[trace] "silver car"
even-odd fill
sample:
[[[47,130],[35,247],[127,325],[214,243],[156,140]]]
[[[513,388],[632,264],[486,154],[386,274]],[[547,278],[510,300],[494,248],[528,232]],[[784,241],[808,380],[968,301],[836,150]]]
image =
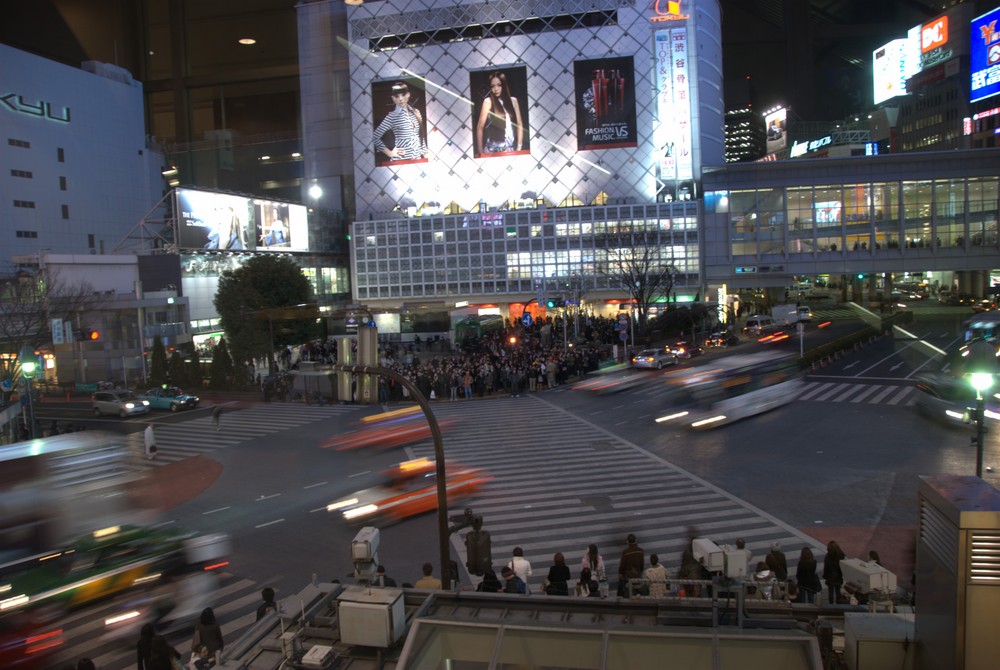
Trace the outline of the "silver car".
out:
[[[632,365],[636,368],[641,368],[660,369],[666,365],[675,365],[678,361],[677,357],[671,352],[664,349],[648,349],[638,352],[632,359]]]
[[[100,391],[92,394],[94,416],[101,416],[107,414],[114,414],[123,418],[130,415],[142,414],[149,412],[149,402],[138,398],[135,394],[128,390],[122,389],[116,389],[105,391]]]

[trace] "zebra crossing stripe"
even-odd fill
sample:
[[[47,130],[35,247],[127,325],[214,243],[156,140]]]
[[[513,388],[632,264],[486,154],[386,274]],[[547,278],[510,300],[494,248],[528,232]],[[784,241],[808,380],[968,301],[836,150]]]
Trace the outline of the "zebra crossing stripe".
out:
[[[829,398],[840,391],[846,386],[851,386],[848,384],[839,383],[841,384],[833,384],[831,388],[827,392],[822,394],[815,397],[814,400],[821,401],[825,400]]]
[[[823,382],[808,382],[807,385],[808,390],[799,396],[799,400],[807,400],[827,387]]]
[[[890,405],[895,405],[908,396],[913,389],[910,387],[906,386],[890,400],[886,403]]]
[[[898,387],[891,385],[885,387],[883,391],[873,398],[872,402],[876,403],[880,402],[893,391],[893,390]]]
[[[853,399],[850,401],[853,403],[857,403],[861,402],[865,398],[882,387],[878,385],[871,385],[864,391]]]
[[[852,385],[846,390],[832,399],[833,402],[840,402],[845,401],[849,397],[854,394],[857,390],[857,385]]]

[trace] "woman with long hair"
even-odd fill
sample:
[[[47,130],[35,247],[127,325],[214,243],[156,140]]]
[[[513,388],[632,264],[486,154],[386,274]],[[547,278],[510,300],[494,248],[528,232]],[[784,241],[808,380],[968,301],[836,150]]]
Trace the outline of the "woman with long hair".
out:
[[[821,592],[822,588],[817,572],[817,562],[810,547],[803,547],[801,551],[796,570],[796,580],[799,596],[799,603],[814,603],[817,594]]]
[[[827,544],[827,553],[824,559],[823,578],[829,590],[830,604],[837,604],[840,590],[844,582],[843,574],[841,570],[840,563],[846,556],[836,541],[832,540]]]
[[[510,94],[510,90],[505,72],[495,71],[489,75],[489,93],[483,101],[475,131],[476,153],[480,155],[521,151],[523,146],[524,131],[518,99]]]
[[[564,556],[560,551],[554,555],[553,564],[550,568],[547,577],[545,590],[548,595],[569,595],[568,586],[568,582],[571,576],[570,570],[565,561]]]
[[[581,570],[585,568],[589,569],[592,579],[598,583],[601,591],[602,597],[606,596],[607,586],[607,579],[605,565],[603,559],[598,550],[597,545],[592,543],[589,547],[583,558],[581,565]]]

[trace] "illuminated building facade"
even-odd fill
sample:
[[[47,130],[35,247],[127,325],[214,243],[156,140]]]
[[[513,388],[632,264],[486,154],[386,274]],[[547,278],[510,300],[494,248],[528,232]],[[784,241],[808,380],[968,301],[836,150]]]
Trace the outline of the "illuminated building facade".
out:
[[[698,225],[701,166],[724,163],[720,22],[718,2],[623,2],[612,0],[459,3],[428,0],[392,0],[347,8],[348,40],[337,40],[336,21],[342,2],[317,2],[299,6],[304,143],[309,160],[306,179],[326,189],[336,177],[339,157],[317,150],[339,121],[334,80],[327,75],[334,60],[349,58],[356,220],[351,226],[354,298],[373,305],[455,300],[517,302],[583,277],[589,296],[623,296],[609,269],[609,247],[632,243],[641,234],[680,270],[680,293],[696,294],[700,279]]]
[[[760,159],[764,155],[766,146],[765,123],[761,114],[748,107],[744,108],[727,110],[725,117],[725,159],[726,163],[752,161]]]

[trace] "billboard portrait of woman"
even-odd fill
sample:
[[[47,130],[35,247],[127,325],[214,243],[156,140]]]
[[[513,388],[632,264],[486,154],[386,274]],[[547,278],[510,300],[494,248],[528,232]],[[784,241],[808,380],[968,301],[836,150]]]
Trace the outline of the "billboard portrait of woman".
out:
[[[373,121],[375,129],[372,137],[376,166],[398,165],[421,162],[426,162],[428,153],[427,142],[425,98],[422,81],[415,78],[409,78],[372,83]]]
[[[479,158],[506,155],[530,154],[530,136],[528,131],[527,86],[526,67],[508,67],[470,72],[470,87],[473,103],[474,157]]]

